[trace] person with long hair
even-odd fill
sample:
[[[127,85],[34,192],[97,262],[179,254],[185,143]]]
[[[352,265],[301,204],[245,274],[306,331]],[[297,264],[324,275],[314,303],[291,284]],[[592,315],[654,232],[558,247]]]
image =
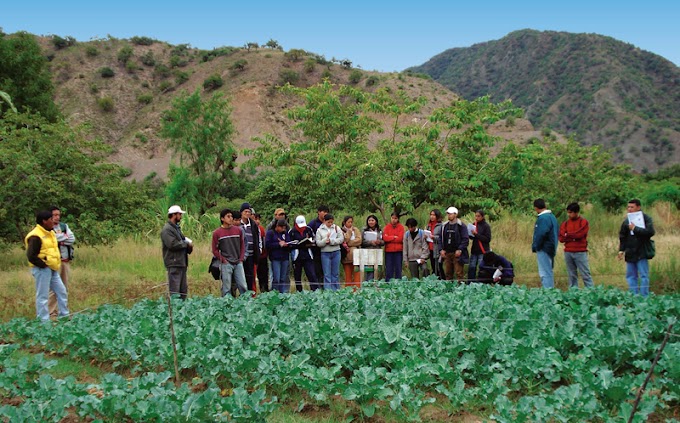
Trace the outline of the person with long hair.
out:
[[[385,278],[388,283],[393,278],[398,280],[402,278],[403,244],[403,240],[405,233],[405,228],[399,221],[399,215],[396,211],[391,214],[391,222],[384,227],[383,235],[383,239],[385,243]]]
[[[334,216],[328,212],[324,217],[324,223],[317,229],[315,237],[316,245],[320,248],[324,280],[324,289],[337,290],[340,288],[339,282],[340,250],[341,246],[344,241],[344,233],[338,226],[334,224]]]
[[[377,216],[372,214],[367,217],[366,224],[362,232],[362,248],[367,249],[382,249],[385,243],[382,238],[382,233]],[[367,266],[364,268],[365,272],[365,280],[368,281],[373,280],[378,270],[378,265],[373,266]]]
[[[443,217],[442,212],[438,209],[433,209],[430,213],[427,229],[430,233],[430,235],[427,240],[428,244],[431,269],[432,273],[441,279],[444,277],[443,263],[440,259],[439,247],[441,234],[441,229],[443,222]]]
[[[468,281],[475,281],[478,277],[477,273],[479,264],[480,264],[483,258],[484,254],[491,251],[490,245],[489,244],[491,240],[491,227],[485,219],[485,213],[482,209],[475,212],[475,219],[474,228],[470,234],[471,247],[469,264],[468,269]]]
[[[342,230],[344,234],[344,239],[343,248],[346,248],[346,253],[342,260],[345,276],[345,287],[353,286],[356,289],[361,287],[360,273],[354,271],[355,267],[353,263],[354,251],[362,245],[362,234],[358,227],[353,225],[353,216],[344,216],[342,224]]]

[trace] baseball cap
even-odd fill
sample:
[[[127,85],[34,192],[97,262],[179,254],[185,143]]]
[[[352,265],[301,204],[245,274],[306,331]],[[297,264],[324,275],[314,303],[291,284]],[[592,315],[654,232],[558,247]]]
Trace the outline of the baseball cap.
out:
[[[300,215],[296,217],[295,222],[297,225],[297,226],[302,228],[307,226],[306,220],[304,216],[302,215]]]
[[[180,206],[176,205],[172,205],[168,210],[168,214],[173,214],[178,213],[185,214],[186,212],[181,209]]]
[[[458,209],[455,207],[449,207],[446,211],[447,214],[458,214]]]

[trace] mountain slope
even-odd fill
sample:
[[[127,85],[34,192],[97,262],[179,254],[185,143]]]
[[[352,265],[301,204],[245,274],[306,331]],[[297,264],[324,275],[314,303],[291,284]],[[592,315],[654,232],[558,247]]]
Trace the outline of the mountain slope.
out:
[[[468,48],[454,48],[441,53],[420,66],[412,67],[411,71],[425,73],[455,92],[469,99],[488,94],[498,101],[508,98],[526,110],[528,119],[537,127],[548,127],[574,136],[585,145],[601,145],[611,150],[616,160],[629,163],[637,170],[655,170],[662,166],[680,162],[680,69],[668,60],[612,38],[593,34],[577,34],[548,31],[521,30],[514,32],[499,40],[474,45]]]

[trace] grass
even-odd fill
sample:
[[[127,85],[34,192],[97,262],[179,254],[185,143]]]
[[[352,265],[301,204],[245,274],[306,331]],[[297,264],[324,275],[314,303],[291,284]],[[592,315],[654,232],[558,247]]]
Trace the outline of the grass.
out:
[[[166,291],[166,274],[162,263],[160,243],[154,231],[146,234],[120,240],[111,246],[78,246],[72,267],[69,288],[69,304],[72,312],[87,310],[105,304],[130,305],[142,298],[157,298]],[[625,215],[604,213],[587,207],[583,214],[592,224],[589,239],[591,272],[595,283],[627,289],[625,278],[625,263],[615,259],[618,248],[618,229]],[[645,210],[655,219],[657,255],[650,263],[652,292],[659,294],[680,291],[680,262],[676,253],[680,248],[680,212],[664,204]],[[516,271],[516,283],[532,287],[540,287],[535,255],[530,252],[535,217],[509,214],[490,222],[493,234],[492,247],[498,253],[507,257],[512,261]],[[4,289],[0,290],[0,320],[5,321],[15,317],[35,317],[35,293],[34,282],[27,265],[23,248],[15,245],[0,257],[0,281]],[[188,271],[189,295],[219,295],[220,284],[206,272],[211,256],[209,241],[212,227],[216,227],[216,219],[211,216],[203,216],[198,219],[188,217],[183,226],[183,231],[197,242],[191,258]],[[567,289],[568,283],[561,247],[555,261],[556,288]],[[426,220],[429,210],[424,208],[414,215],[422,225]],[[356,226],[362,226],[366,216],[355,216]],[[470,221],[470,216],[464,216],[463,221]]]

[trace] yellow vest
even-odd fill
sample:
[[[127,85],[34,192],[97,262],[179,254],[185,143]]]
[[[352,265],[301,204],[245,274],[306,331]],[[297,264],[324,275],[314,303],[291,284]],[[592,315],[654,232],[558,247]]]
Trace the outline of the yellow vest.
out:
[[[33,236],[38,236],[41,240],[41,248],[38,257],[44,261],[50,269],[57,271],[60,269],[61,261],[61,256],[55,232],[53,231],[48,231],[40,225],[38,225],[30,232],[29,232],[25,238],[25,244],[28,249],[28,239]],[[29,262],[30,267],[35,266]]]

